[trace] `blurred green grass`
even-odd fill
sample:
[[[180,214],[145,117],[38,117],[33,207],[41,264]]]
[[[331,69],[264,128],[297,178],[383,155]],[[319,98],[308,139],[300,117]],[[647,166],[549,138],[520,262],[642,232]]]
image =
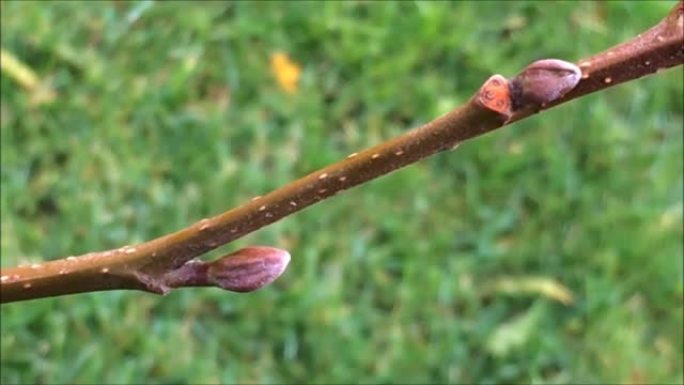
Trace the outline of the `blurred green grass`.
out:
[[[287,273],[271,287],[245,296],[208,289],[184,290],[162,297],[130,292],[93,293],[2,306],[1,383],[499,383],[522,382],[547,383],[682,383],[683,336],[682,193],[682,67],[572,102],[326,201],[225,247],[222,252],[253,243],[287,248],[294,256]],[[51,3],[2,1],[2,45],[53,85],[57,99],[37,106],[25,91],[3,73],[1,89],[1,266],[111,248],[151,239],[223,211],[336,160],[423,123],[466,100],[492,72],[511,76],[530,61],[550,56],[574,61],[632,37],[660,20],[676,2],[336,2]],[[297,94],[282,92],[269,70],[269,56],[282,50],[303,67]],[[531,276],[544,280],[548,289],[521,290]],[[570,303],[557,294],[565,288],[572,297]],[[499,288],[513,281],[513,291]]]

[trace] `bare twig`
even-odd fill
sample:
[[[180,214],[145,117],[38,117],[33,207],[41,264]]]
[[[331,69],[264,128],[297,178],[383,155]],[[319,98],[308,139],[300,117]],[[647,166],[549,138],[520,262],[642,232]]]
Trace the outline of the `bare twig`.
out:
[[[453,148],[462,142],[573,99],[682,64],[684,57],[682,44],[684,3],[679,2],[668,16],[653,28],[629,41],[578,62],[577,66],[561,61],[535,62],[511,81],[499,75],[492,76],[466,104],[412,131],[361,152],[350,154],[347,158],[217,216],[202,220],[187,228],[138,245],[58,260],[36,265],[2,269],[0,287],[1,303],[82,292],[118,289],[134,289],[164,294],[174,287],[186,286],[223,285],[221,279],[207,279],[210,267],[202,262],[187,262],[196,257],[352,187],[366,182],[439,152]],[[580,80],[575,78],[581,72]]]

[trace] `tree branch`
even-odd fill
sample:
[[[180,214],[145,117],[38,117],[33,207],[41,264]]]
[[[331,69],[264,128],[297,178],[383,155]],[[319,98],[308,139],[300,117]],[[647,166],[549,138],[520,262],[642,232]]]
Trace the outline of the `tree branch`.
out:
[[[197,286],[217,286],[232,290],[220,277],[232,276],[237,271],[251,271],[252,276],[272,276],[262,270],[239,269],[240,262],[225,262],[241,255],[239,251],[212,263],[192,261],[196,257],[348,189],[411,164],[439,152],[454,148],[462,142],[576,98],[679,65],[684,62],[683,33],[684,2],[679,2],[667,17],[654,27],[631,40],[573,64],[556,60],[546,60],[533,63],[510,81],[499,74],[492,76],[466,104],[424,125],[386,142],[349,156],[342,160],[215,217],[204,219],[180,231],[137,245],[32,265],[0,270],[0,299],[2,303],[75,293],[119,289],[130,289],[165,294],[174,287]],[[245,264],[254,267],[255,258]]]

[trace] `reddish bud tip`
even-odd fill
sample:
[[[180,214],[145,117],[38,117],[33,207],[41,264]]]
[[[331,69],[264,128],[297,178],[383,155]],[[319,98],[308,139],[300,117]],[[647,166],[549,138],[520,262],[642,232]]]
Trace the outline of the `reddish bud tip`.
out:
[[[511,96],[510,92],[509,81],[502,76],[497,74],[490,77],[481,87],[477,95],[477,101],[483,106],[508,118],[511,116]]]
[[[237,292],[251,292],[271,283],[284,272],[291,258],[287,251],[271,247],[255,246],[241,249],[210,263],[207,273],[209,283],[227,290]]]

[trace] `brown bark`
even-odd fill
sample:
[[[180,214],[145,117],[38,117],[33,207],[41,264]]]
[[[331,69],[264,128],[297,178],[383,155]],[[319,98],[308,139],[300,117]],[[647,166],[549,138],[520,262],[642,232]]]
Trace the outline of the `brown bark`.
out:
[[[498,110],[486,103],[487,89],[497,82],[509,83],[505,78],[495,75],[464,105],[424,125],[379,145],[350,155],[345,159],[305,176],[274,191],[215,217],[204,219],[184,229],[138,245],[100,252],[95,252],[36,265],[2,269],[0,287],[1,303],[83,292],[119,289],[134,289],[163,294],[173,287],[194,286],[190,280],[182,284],[169,278],[178,275],[179,271],[202,272],[187,264],[194,258],[341,192],[445,150],[453,148],[462,142],[573,99],[676,66],[684,62],[683,32],[684,2],[679,2],[667,17],[654,27],[631,40],[576,63],[582,72],[579,84],[557,99],[522,103],[518,100],[508,100],[509,111]]]

